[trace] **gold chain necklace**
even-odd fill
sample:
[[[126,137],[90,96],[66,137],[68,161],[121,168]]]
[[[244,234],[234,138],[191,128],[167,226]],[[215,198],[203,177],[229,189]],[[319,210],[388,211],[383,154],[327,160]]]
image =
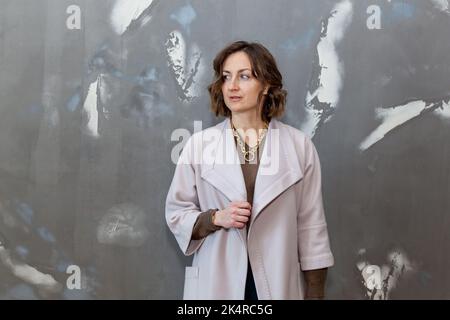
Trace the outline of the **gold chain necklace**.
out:
[[[251,147],[249,145],[249,150],[247,151],[245,147],[245,145],[241,137],[237,131],[233,124],[232,123],[232,127],[233,135],[237,138],[237,142],[243,154],[245,161],[250,162],[254,161],[255,159],[256,154],[261,142],[263,139],[267,131],[268,126],[265,123],[265,128],[261,131],[263,132],[258,135],[257,143],[255,146]]]

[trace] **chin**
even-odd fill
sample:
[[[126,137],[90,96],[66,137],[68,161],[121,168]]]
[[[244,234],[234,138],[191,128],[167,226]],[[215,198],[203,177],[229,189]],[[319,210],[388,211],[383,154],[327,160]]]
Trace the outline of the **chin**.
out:
[[[236,104],[231,103],[230,105],[227,105],[231,112],[236,113],[241,113],[251,111],[256,109],[257,108],[253,107],[240,106]]]
[[[241,109],[237,108],[239,109],[233,108],[235,109],[230,109],[232,113],[239,114],[245,113],[253,110],[251,109]]]

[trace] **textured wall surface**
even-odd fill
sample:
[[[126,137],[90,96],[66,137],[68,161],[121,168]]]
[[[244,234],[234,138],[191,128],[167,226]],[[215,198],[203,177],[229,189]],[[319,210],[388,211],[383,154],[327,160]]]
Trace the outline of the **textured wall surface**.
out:
[[[207,87],[212,78],[212,58],[225,44],[240,39],[261,42],[273,52],[280,66],[288,93],[287,111],[282,120],[312,136],[322,162],[324,202],[336,264],[329,272],[327,294],[330,299],[450,299],[450,196],[450,8],[448,0],[318,0],[190,0],[36,0],[0,0],[0,299],[181,299],[185,265],[191,261],[182,255],[164,220],[164,202],[175,166],[171,158],[191,133],[219,122],[209,111]]]

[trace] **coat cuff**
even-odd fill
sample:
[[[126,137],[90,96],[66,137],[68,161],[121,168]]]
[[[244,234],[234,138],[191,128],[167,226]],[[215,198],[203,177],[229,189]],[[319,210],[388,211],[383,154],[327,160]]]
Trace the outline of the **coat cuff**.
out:
[[[334,258],[332,254],[330,253],[326,253],[328,254],[317,255],[319,256],[301,258],[300,263],[302,271],[312,270],[330,267],[334,265]]]

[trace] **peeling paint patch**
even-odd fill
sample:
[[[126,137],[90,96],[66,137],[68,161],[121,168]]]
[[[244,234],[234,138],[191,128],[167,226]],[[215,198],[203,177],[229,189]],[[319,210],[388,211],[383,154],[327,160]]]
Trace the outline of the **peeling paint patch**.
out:
[[[390,131],[412,119],[422,115],[425,113],[434,111],[434,113],[441,117],[446,118],[450,118],[450,109],[449,107],[450,97],[445,97],[444,99],[432,100],[415,100],[402,105],[384,108],[377,108],[375,111],[377,119],[381,119],[382,123],[360,143],[359,148],[363,152],[385,137]]]
[[[180,8],[170,15],[170,19],[177,21],[183,28],[187,33],[189,36],[190,34],[190,26],[191,24],[195,19],[197,15],[193,7],[189,4],[186,5]]]
[[[96,81],[92,83],[89,87],[88,93],[84,103],[83,109],[87,118],[86,132],[93,137],[99,137],[98,130],[98,110],[97,106],[98,102],[98,85],[101,75],[99,75]]]
[[[127,247],[136,247],[140,246],[145,242],[149,235],[149,232],[145,225],[145,221],[146,217],[144,211],[136,205],[129,203],[123,203],[115,206],[109,209],[107,213],[101,220],[97,229],[97,238],[100,244],[117,245]]]
[[[169,34],[169,37],[165,44],[169,60],[168,65],[172,70],[175,76],[180,91],[179,98],[183,101],[189,101],[200,95],[199,79],[203,74],[205,69],[201,61],[202,55],[200,50],[194,42],[189,49],[187,48],[186,43],[182,35],[179,31],[174,31]]]
[[[315,134],[316,130],[324,123],[330,120],[334,113],[339,101],[343,82],[344,68],[338,56],[336,47],[343,38],[346,31],[352,20],[353,14],[353,4],[348,0],[343,0],[334,7],[327,20],[322,21],[322,26],[320,39],[317,45],[317,51],[313,66],[313,70],[306,98],[306,103],[305,108],[306,112],[305,119],[301,125],[301,129],[312,138]]]
[[[359,254],[361,259],[356,265],[362,276],[362,282],[366,290],[367,297],[372,300],[387,300],[391,291],[397,286],[398,282],[401,277],[416,271],[415,268],[406,255],[402,250],[397,249],[390,252],[387,257],[388,264],[376,265],[371,264],[364,258],[365,252],[360,250]]]
[[[131,29],[133,25],[139,21],[141,22],[141,26],[144,25],[150,21],[151,17],[149,10],[154,0],[116,0],[116,1],[111,14],[110,21],[115,32],[120,35],[124,34],[127,30]]]

